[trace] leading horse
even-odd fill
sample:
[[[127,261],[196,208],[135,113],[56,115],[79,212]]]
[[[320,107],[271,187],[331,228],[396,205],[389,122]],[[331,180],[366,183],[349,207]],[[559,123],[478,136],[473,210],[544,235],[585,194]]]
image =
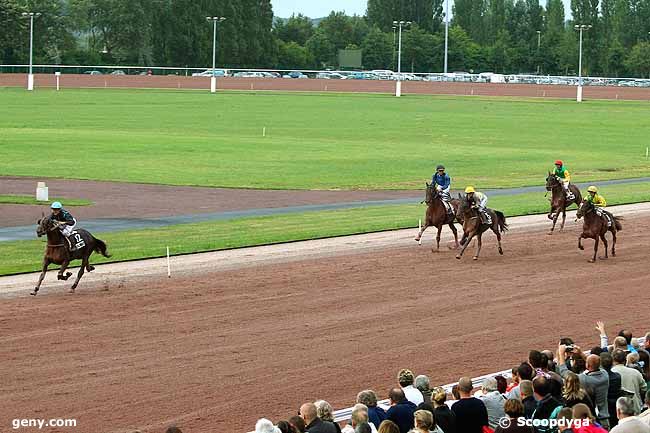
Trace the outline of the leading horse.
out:
[[[463,237],[461,241],[461,249],[455,257],[460,259],[473,238],[477,237],[477,249],[473,259],[478,260],[482,244],[482,234],[489,229],[493,231],[497,237],[499,254],[503,255],[503,250],[501,244],[501,233],[507,231],[508,227],[505,216],[502,212],[493,210],[488,208],[486,210],[490,216],[491,224],[483,223],[479,214],[479,210],[475,206],[471,206],[467,198],[460,198],[460,203],[457,212],[457,216],[463,225]]]
[[[561,180],[557,176],[549,171],[546,180],[546,189],[552,193],[551,202],[551,209],[547,217],[553,221],[552,228],[548,234],[552,235],[556,225],[560,213],[562,213],[562,219],[560,229],[561,232],[564,228],[566,217],[566,209],[574,203],[579,207],[582,200],[581,192],[578,187],[572,184],[569,185],[569,190],[573,193],[574,199],[567,199]]]
[[[456,218],[455,214],[459,205],[459,199],[453,199],[449,202],[454,213],[449,213],[441,195],[437,190],[434,185],[427,182],[426,185],[425,201],[427,208],[425,215],[424,224],[415,239],[416,241],[420,240],[423,233],[427,227],[432,226],[437,227],[436,244],[436,250],[431,251],[439,251],[439,247],[442,227],[448,224],[453,233],[455,241],[455,249],[459,246],[457,230],[454,224]]]
[[[603,214],[599,214],[593,203],[585,199],[581,203],[576,215],[578,219],[584,217],[583,227],[583,231],[578,240],[578,248],[583,251],[582,238],[590,238],[595,240],[593,257],[588,261],[593,264],[596,260],[600,238],[604,244],[605,256],[600,258],[604,260],[608,258],[608,243],[605,236],[608,231],[612,233],[612,249],[611,253],[612,257],[616,257],[616,252],[615,248],[617,240],[617,231],[622,230],[621,217],[616,217],[610,214],[611,218],[611,227],[609,224],[609,217]]]
[[[43,268],[37,285],[31,295],[37,295],[50,263],[60,265],[60,269],[57,276],[58,280],[67,280],[73,274],[70,272],[64,273],[72,260],[82,260],[81,266],[79,270],[75,281],[70,290],[71,294],[74,292],[85,270],[89,272],[94,270],[93,266],[89,264],[89,258],[93,252],[97,252],[108,258],[107,247],[103,241],[94,237],[88,231],[81,229],[76,229],[70,236],[77,247],[75,251],[70,251],[68,241],[61,232],[59,222],[49,217],[44,217],[38,221],[38,227],[36,232],[39,237],[47,235],[47,244],[43,260]]]

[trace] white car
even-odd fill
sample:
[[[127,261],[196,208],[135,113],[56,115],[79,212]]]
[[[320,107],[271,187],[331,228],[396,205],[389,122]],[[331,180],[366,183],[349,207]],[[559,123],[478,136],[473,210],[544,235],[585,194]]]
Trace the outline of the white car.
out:
[[[209,69],[199,73],[193,73],[192,76],[195,77],[212,77],[210,76],[222,77],[226,76],[226,74],[224,70],[219,69],[215,69],[214,72],[210,69]]]

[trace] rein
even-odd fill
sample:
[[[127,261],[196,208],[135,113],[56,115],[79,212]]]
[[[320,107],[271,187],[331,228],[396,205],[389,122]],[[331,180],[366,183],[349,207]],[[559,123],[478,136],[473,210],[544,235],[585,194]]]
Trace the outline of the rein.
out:
[[[54,244],[56,245],[47,244],[48,249],[50,247],[52,248],[57,247],[61,247],[66,246],[62,243],[60,244]]]

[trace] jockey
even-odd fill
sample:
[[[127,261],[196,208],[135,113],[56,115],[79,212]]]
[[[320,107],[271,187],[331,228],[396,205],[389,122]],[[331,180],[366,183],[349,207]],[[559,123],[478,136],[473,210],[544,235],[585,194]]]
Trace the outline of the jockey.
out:
[[[609,228],[612,224],[612,217],[610,213],[601,209],[607,206],[605,198],[599,194],[597,187],[592,185],[587,188],[588,194],[585,200],[593,204],[595,208],[596,214],[600,216],[605,215],[607,219]]]
[[[465,190],[467,201],[474,207],[478,208],[479,212],[481,216],[481,221],[485,224],[492,224],[491,218],[489,214],[486,209],[486,205],[488,200],[488,196],[481,192],[477,192],[473,186],[467,186]]]
[[[448,174],[446,174],[444,165],[439,164],[436,168],[436,173],[432,177],[432,183],[435,187],[443,202],[447,208],[448,212],[452,212],[450,204],[451,199],[450,190],[451,180]]]
[[[556,169],[555,167],[554,174],[561,180],[563,188],[567,197],[567,198],[571,200],[575,198],[574,194],[569,190],[570,180],[571,180],[569,171],[565,168],[562,160],[556,160],[555,163]]]
[[[65,210],[60,202],[56,201],[51,204],[52,214],[51,219],[59,223],[59,229],[68,241],[72,251],[72,245],[68,238],[74,229],[76,222],[75,218],[66,210]]]

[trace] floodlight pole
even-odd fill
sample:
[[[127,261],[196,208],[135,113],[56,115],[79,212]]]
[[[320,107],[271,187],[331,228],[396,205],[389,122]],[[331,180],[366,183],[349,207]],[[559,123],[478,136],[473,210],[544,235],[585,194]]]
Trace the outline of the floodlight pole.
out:
[[[27,89],[29,91],[33,91],[34,86],[33,63],[33,35],[34,17],[37,17],[41,15],[41,13],[36,13],[32,12],[28,13],[24,12],[21,15],[24,17],[29,17],[30,21],[30,37],[29,60],[29,67]]]
[[[583,91],[582,87],[583,83],[582,76],[582,51],[583,35],[583,31],[589,30],[593,26],[589,25],[582,24],[580,25],[575,25],[574,28],[577,31],[579,31],[579,69],[578,80],[577,95],[576,102],[582,102],[582,97]]]
[[[211,93],[216,93],[216,48],[217,26],[217,22],[222,22],[227,18],[223,17],[219,17],[215,16],[216,17],[206,17],[206,21],[212,21],[213,25],[213,40],[212,61],[212,65],[211,86]]]
[[[444,74],[446,75],[448,71],[448,45],[449,33],[448,35],[449,29],[449,0],[446,0],[445,13],[445,36],[444,59]]]
[[[399,32],[398,41],[398,74],[396,84],[396,89],[395,96],[400,98],[401,94],[401,79],[402,81],[401,72],[401,59],[402,37],[402,27],[406,25],[410,25],[412,23],[409,21],[393,21],[393,26],[398,27],[398,34]]]

